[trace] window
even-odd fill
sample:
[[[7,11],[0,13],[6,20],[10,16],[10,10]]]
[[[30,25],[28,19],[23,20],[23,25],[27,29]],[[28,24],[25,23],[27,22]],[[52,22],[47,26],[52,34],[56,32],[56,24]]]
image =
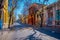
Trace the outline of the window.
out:
[[[56,10],[56,25],[60,25],[60,10]]]
[[[48,25],[52,25],[53,17],[53,11],[51,7],[48,11]]]

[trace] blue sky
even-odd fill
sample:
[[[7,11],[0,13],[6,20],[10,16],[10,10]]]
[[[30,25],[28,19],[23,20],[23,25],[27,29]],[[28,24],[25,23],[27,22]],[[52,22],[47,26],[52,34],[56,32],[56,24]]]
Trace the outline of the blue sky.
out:
[[[19,0],[17,4],[18,8],[17,7],[14,11],[14,13],[18,19],[18,14],[28,14],[28,7],[33,3],[39,3],[39,4],[44,1],[42,0],[41,1],[40,3],[39,0]],[[47,3],[48,5],[53,3],[58,1],[56,0],[49,0]],[[8,7],[9,11],[10,11],[11,7],[10,9],[11,5],[10,5],[12,3],[12,0],[9,0],[9,6],[10,4],[9,9]],[[45,2],[45,4],[46,4],[46,3]]]

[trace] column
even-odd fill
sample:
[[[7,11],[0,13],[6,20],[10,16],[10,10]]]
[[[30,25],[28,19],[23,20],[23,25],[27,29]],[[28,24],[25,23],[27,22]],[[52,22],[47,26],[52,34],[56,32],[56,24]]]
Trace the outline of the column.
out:
[[[4,23],[3,28],[8,28],[8,23],[9,19],[8,12],[8,0],[4,0],[4,6],[3,10],[4,16],[4,21],[3,25]]]
[[[55,23],[55,12],[56,14],[55,10],[56,12],[55,7],[53,7],[53,22],[52,23],[54,27]]]

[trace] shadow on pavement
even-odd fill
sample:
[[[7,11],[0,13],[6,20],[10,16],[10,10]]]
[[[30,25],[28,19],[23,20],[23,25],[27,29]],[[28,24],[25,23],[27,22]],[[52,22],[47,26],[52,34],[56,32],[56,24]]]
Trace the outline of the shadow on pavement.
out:
[[[33,33],[32,35],[26,36],[28,37],[24,40],[43,40],[41,39],[33,36],[37,33],[34,31],[36,33]]]
[[[38,30],[38,31],[48,35],[55,38],[60,39],[60,33],[58,33],[50,29],[51,30],[43,28],[40,28],[36,30]]]

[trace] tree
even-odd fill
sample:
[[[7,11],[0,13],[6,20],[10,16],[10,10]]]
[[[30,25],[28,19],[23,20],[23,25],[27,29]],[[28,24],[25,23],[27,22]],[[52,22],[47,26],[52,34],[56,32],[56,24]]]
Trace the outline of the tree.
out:
[[[14,10],[17,8],[17,4],[18,0],[12,0],[12,2],[11,7],[12,5],[11,9],[9,13],[9,21],[8,28],[10,28],[10,24],[13,14]]]
[[[42,5],[43,3],[42,8],[42,13],[40,15],[41,20],[41,24],[40,27],[44,26],[43,25],[43,19],[44,13],[43,15],[44,10],[43,6],[44,8],[44,3],[49,1],[47,0],[43,0],[43,1]],[[40,0],[40,2],[41,2],[41,1]]]

